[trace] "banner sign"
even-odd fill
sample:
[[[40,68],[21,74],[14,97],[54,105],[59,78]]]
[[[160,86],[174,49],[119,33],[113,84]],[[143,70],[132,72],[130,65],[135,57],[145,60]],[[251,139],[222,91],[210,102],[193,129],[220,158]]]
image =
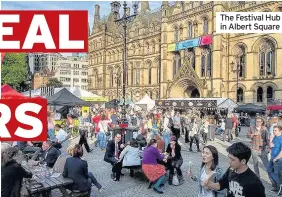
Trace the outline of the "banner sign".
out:
[[[155,102],[157,107],[167,107],[184,108],[216,108],[217,106],[217,101],[215,100],[156,100]]]
[[[200,45],[202,46],[203,45],[208,45],[212,43],[212,35],[208,35],[201,37]]]
[[[55,52],[59,53],[64,52],[88,52],[88,10],[19,10],[0,10],[0,52],[42,52],[46,53]]]
[[[175,43],[171,44],[168,44],[168,52],[175,51],[176,45]]]
[[[188,48],[191,48],[199,46],[200,38],[194,38],[196,39],[187,40],[180,42],[176,44],[176,51],[181,50]]]

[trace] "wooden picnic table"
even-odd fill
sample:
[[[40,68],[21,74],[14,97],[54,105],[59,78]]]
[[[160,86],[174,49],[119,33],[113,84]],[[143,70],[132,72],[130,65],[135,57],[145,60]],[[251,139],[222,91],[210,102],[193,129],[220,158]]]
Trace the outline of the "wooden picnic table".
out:
[[[44,177],[44,181],[40,181],[40,178],[36,175],[41,172],[39,172],[35,171],[36,167],[33,167],[23,166],[26,170],[32,172],[35,178],[25,180],[24,185],[28,192],[28,196],[40,196],[40,195],[48,197],[51,196],[51,190],[55,189],[59,189],[63,195],[63,196],[67,197],[69,196],[66,190],[66,187],[71,185],[72,183],[73,185],[73,180],[68,178],[64,178],[61,174],[59,177],[54,177],[50,176]]]

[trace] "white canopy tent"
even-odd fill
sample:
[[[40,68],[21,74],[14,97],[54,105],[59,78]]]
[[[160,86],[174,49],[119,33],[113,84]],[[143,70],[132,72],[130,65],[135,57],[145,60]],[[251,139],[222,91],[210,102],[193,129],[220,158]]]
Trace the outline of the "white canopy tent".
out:
[[[142,99],[135,103],[137,105],[145,105],[147,106],[147,110],[151,110],[155,105],[155,101],[151,99],[148,95],[147,93]]]
[[[90,92],[77,87],[72,87],[70,88],[65,88],[69,91],[74,95],[80,98],[87,97],[96,98],[101,96],[99,96]],[[31,95],[32,97],[41,96],[41,89],[31,90]],[[58,92],[62,89],[64,88],[55,88],[54,90],[54,94]],[[25,92],[21,93],[25,96],[29,96],[29,91]]]

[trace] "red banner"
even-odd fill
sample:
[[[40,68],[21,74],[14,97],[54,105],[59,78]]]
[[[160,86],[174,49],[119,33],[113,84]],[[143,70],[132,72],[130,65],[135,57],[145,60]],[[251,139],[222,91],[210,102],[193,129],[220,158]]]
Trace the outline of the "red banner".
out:
[[[6,10],[0,10],[0,52],[58,52],[58,53],[65,52],[88,52],[88,11],[62,10],[42,10],[38,11]]]
[[[200,45],[208,45],[212,43],[212,35],[208,35],[201,37]]]

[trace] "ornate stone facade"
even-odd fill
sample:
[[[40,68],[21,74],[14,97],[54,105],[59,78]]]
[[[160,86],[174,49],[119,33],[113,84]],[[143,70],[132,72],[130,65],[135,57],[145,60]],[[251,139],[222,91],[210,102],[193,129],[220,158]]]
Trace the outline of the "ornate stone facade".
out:
[[[237,99],[239,103],[256,103],[261,104],[266,103],[267,98],[282,98],[282,68],[282,60],[282,34],[215,34],[216,12],[228,11],[233,12],[253,12],[264,11],[281,12],[282,2],[255,1],[237,2],[224,1],[206,2],[178,1],[173,4],[164,1],[160,9],[153,11],[149,11],[149,2],[141,2],[141,9],[133,23],[128,25],[127,34],[127,82],[126,91],[127,97],[135,101],[141,99],[146,92],[154,99],[185,97],[226,97],[236,100],[237,75],[238,72],[238,95]],[[112,13],[106,18],[100,19],[99,6],[95,5],[94,25],[89,40],[89,90],[95,93],[112,99],[117,97],[117,89],[120,98],[122,94],[122,38],[121,29],[115,25]],[[168,50],[169,46],[174,43],[199,37],[212,34],[212,44],[175,51]]]

